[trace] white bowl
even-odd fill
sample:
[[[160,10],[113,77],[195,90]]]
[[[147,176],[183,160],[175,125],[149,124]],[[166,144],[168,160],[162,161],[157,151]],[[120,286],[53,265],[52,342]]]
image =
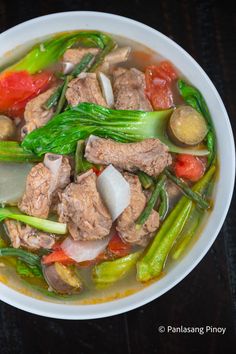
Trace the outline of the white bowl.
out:
[[[198,240],[182,260],[169,269],[166,275],[158,281],[138,292],[127,297],[105,303],[90,305],[71,305],[67,303],[60,304],[39,300],[20,293],[5,285],[0,282],[0,298],[7,303],[21,309],[32,313],[54,318],[69,319],[88,319],[105,317],[125,312],[145,304],[159,297],[180,282],[200,261],[208,251],[218,234],[226,216],[230,203],[233,191],[235,170],[235,153],[233,136],[228,116],[223,103],[215,87],[203,70],[190,55],[174,42],[159,32],[145,25],[130,19],[110,14],[94,12],[64,12],[41,17],[25,22],[10,29],[0,35],[0,57],[17,46],[41,36],[63,31],[85,29],[95,29],[130,38],[149,47],[171,61],[188,79],[194,85],[201,91],[206,100],[213,118],[218,140],[218,154],[220,166],[219,176],[216,188],[215,205]]]

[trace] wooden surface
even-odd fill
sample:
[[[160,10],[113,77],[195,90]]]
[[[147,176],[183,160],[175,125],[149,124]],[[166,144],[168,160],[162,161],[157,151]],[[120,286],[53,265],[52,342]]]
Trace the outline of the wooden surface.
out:
[[[235,352],[236,258],[236,199],[234,195],[230,211],[220,234],[210,251],[193,272],[173,289],[160,298],[138,309],[125,314],[104,319],[88,321],[66,321],[49,319],[31,315],[0,302],[0,354],[72,353],[89,354],[100,353],[105,354],[162,353],[160,354],[225,353],[230,354]],[[235,44],[236,18],[233,2],[223,1],[191,1],[187,0],[175,1],[171,0],[155,1],[155,8],[150,1],[111,1],[106,1],[107,5],[100,5],[101,1],[44,0],[40,1],[18,0],[0,0],[0,31],[4,31],[14,25],[31,18],[55,12],[74,10],[89,10],[109,12],[129,17],[150,25],[173,39],[191,54],[209,75],[224,100],[235,133],[236,129],[236,101],[235,96],[236,74],[236,48]],[[226,327],[226,334],[190,334],[158,333],[158,326],[177,326],[203,327],[207,326]]]

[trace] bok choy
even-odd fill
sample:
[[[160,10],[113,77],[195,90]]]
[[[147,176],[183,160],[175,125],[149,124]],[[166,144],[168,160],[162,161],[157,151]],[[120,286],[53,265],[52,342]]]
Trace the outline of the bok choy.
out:
[[[80,45],[87,47],[93,47],[100,48],[101,50],[97,57],[96,61],[91,69],[93,72],[101,62],[106,54],[110,52],[114,48],[115,44],[114,40],[109,36],[103,33],[96,31],[76,31],[57,35],[47,40],[36,45],[20,60],[11,66],[6,68],[5,71],[20,71],[27,70],[31,74],[35,73],[46,68],[54,63],[63,55],[66,50],[75,44]]]
[[[56,116],[43,127],[32,132],[26,136],[22,144],[23,148],[39,156],[48,152],[60,154],[70,154],[76,150],[77,141],[81,139],[86,139],[89,135],[93,134],[100,137],[109,138],[122,142],[129,142],[140,141],[147,138],[158,138],[169,147],[169,151],[177,153],[187,153],[200,156],[207,155],[209,151],[202,149],[198,150],[181,148],[173,144],[168,138],[166,133],[166,129],[172,109],[166,110],[149,112],[125,110],[114,110],[90,103],[82,103],[75,107],[72,107],[64,112]]]

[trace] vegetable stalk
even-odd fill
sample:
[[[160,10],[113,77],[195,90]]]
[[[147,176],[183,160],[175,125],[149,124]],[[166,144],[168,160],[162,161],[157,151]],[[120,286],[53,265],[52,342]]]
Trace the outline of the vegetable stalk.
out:
[[[72,107],[64,112],[51,119],[45,126],[35,130],[26,136],[22,144],[23,148],[33,152],[40,156],[48,152],[63,154],[73,153],[76,148],[77,141],[81,139],[86,139],[89,135],[93,134],[97,136],[113,139],[117,141],[126,142],[139,141],[148,138],[159,138],[163,143],[167,144],[171,152],[181,152],[199,155],[204,155],[208,154],[208,150],[188,150],[176,146],[166,137],[166,128],[172,109],[160,111],[149,112],[125,110],[114,110],[110,109],[90,103],[81,103],[76,107]]]
[[[22,214],[13,212],[9,209],[5,208],[0,208],[0,221],[2,221],[7,218],[13,219],[27,224],[35,228],[49,233],[60,234],[66,234],[67,230],[67,225],[65,224],[43,219]]]
[[[153,187],[154,183],[152,178],[144,172],[143,171],[139,171],[138,174],[139,179],[141,184],[144,189],[150,189],[148,188]]]
[[[26,162],[38,162],[42,160],[40,157],[30,152],[29,152],[22,148],[18,142],[10,141],[0,141],[0,162],[17,162],[21,163]]]
[[[93,167],[93,164],[92,164],[85,159],[84,156],[85,144],[84,140],[79,140],[77,144],[76,152],[75,157],[75,171],[76,175],[87,171],[88,170]]]
[[[0,248],[0,257],[4,257],[13,256],[18,258],[22,261],[32,266],[40,266],[40,257],[37,255],[21,249],[12,248],[8,247],[10,248]]]
[[[147,281],[160,274],[164,266],[165,261],[174,242],[179,235],[183,228],[188,218],[193,202],[185,196],[183,196],[169,215],[165,220],[160,229],[157,233],[151,245],[147,251],[137,264],[137,279],[140,281]],[[216,166],[212,165],[205,175],[194,185],[193,190],[195,192],[202,194],[211,180],[215,172],[215,167]]]

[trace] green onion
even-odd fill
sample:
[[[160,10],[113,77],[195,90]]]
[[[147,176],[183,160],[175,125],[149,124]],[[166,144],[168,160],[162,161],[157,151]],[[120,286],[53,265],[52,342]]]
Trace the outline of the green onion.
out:
[[[61,93],[56,110],[55,115],[59,114],[63,108],[65,104],[66,100],[65,95],[68,85],[68,83],[72,80],[73,76],[71,75],[67,75],[66,79],[65,80],[62,88]]]
[[[106,261],[99,264],[94,267],[92,271],[92,276],[94,283],[95,281],[96,286],[102,288],[110,285],[126,276],[135,265],[141,253],[140,251],[138,252],[132,253],[127,256],[116,259],[112,261]]]
[[[170,171],[166,169],[165,172],[166,176],[170,179],[178,186],[179,186],[186,196],[195,202],[200,208],[204,209],[208,209],[209,207],[209,203],[200,196],[199,194],[194,192],[187,184],[180,179],[173,175]]]
[[[137,265],[137,279],[140,281],[147,281],[157,276],[161,273],[165,263],[167,257],[171,249],[174,242],[177,238],[185,225],[192,207],[193,202],[185,196],[183,196],[176,205],[172,211],[165,220],[157,233],[150,246],[144,255],[140,260]],[[216,167],[212,165],[205,175],[194,185],[193,190],[195,192],[202,194],[211,180],[215,172]]]
[[[154,186],[154,183],[152,178],[144,172],[143,171],[139,171],[138,174],[139,179],[141,184],[144,189],[149,189],[149,188]]]
[[[152,194],[146,205],[145,209],[143,211],[140,215],[136,222],[136,228],[137,230],[141,229],[142,225],[146,222],[150,215],[153,209],[160,194],[162,188],[165,182],[166,177],[163,174],[159,179],[155,186]]]
[[[13,219],[27,224],[35,228],[49,233],[60,234],[66,234],[67,230],[67,225],[65,224],[56,222],[49,220],[42,219],[26,215],[21,214],[17,214],[9,209],[5,208],[0,208],[0,221],[2,221],[7,218]]]

